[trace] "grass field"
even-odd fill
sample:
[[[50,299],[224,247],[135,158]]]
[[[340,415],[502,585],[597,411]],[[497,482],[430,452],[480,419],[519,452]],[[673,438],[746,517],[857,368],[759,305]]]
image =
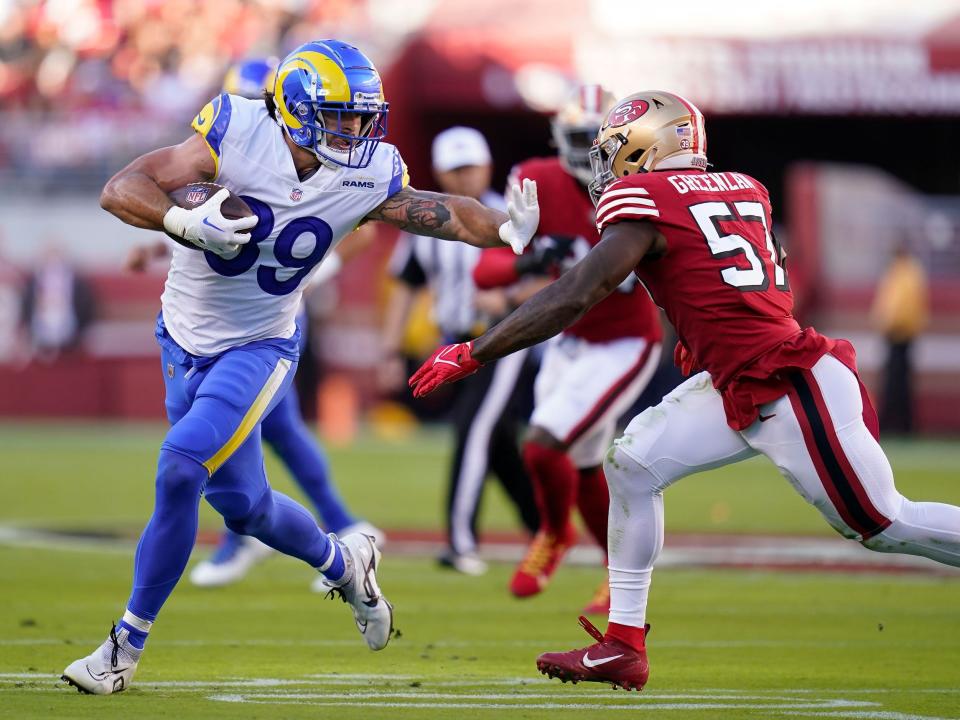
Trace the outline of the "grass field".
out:
[[[511,567],[495,564],[487,576],[471,578],[438,570],[430,558],[385,557],[381,583],[396,606],[400,635],[383,653],[369,653],[357,635],[345,606],[309,593],[310,570],[284,557],[263,564],[241,585],[217,591],[179,586],[156,626],[133,688],[117,698],[82,697],[56,681],[64,665],[99,644],[129,591],[130,544],[32,547],[7,536],[0,546],[0,717],[357,718],[520,718],[652,716],[667,718],[960,718],[960,579],[930,575],[858,574],[669,569],[658,571],[651,597],[651,682],[642,694],[540,680],[533,663],[537,653],[589,643],[575,621],[581,603],[603,576],[598,568],[564,567],[547,593],[526,602],[513,601],[504,591]],[[149,515],[159,426],[0,425],[0,525],[135,534]],[[345,496],[374,522],[386,528],[436,528],[439,523],[446,445],[443,435],[428,434],[397,445],[365,437],[353,447],[332,452],[332,463]],[[682,481],[666,495],[670,531],[830,534],[813,511],[763,462],[751,462]],[[960,445],[929,442],[889,446],[901,489],[910,497],[960,503]],[[513,520],[497,490],[484,507],[484,528],[513,529]],[[269,467],[278,488],[291,489],[274,462]],[[218,519],[205,508],[202,524],[215,529]]]

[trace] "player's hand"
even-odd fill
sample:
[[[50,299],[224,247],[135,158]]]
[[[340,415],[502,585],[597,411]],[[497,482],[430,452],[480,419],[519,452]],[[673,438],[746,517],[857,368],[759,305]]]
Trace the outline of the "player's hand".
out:
[[[521,254],[534,235],[539,224],[540,212],[537,197],[537,187],[535,181],[525,178],[522,187],[513,183],[508,192],[508,199],[507,212],[510,219],[499,227],[499,235],[502,241],[510,246],[517,255]]]
[[[232,220],[224,217],[221,211],[221,205],[229,196],[229,190],[223,188],[202,204],[190,210],[174,206],[169,209],[163,219],[164,228],[171,233],[222,257],[232,256],[239,248],[250,240],[250,231],[258,222],[257,215]]]
[[[426,396],[441,385],[455,382],[477,371],[483,365],[471,357],[473,341],[466,343],[459,343],[440,347],[416,372],[409,380],[408,384],[413,390],[413,395],[418,398]]]

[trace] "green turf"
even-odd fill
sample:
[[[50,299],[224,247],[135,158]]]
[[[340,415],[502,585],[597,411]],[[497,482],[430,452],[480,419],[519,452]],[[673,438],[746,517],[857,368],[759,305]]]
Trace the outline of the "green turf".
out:
[[[53,527],[97,528],[107,524],[137,531],[150,514],[157,449],[165,431],[161,425],[0,424],[0,486],[4,491],[0,522]],[[448,435],[433,431],[403,442],[382,440],[367,435],[348,448],[329,450],[334,475],[345,499],[374,522],[386,527],[437,528],[445,496]],[[833,534],[815,511],[804,503],[764,458],[759,458],[682,480],[666,493],[668,531],[711,531]],[[900,491],[914,499],[960,503],[960,442],[887,443]],[[491,482],[485,499],[481,526],[492,529],[518,528],[497,483]],[[267,454],[268,474],[276,488],[302,498],[274,456]],[[201,523],[206,527],[218,527],[220,520],[205,506]]]
[[[542,650],[571,648],[591,641],[576,625],[576,611],[602,577],[600,569],[564,567],[547,593],[528,602],[513,601],[504,591],[510,567],[494,565],[489,575],[477,579],[439,571],[427,560],[386,558],[381,581],[396,605],[401,636],[379,655],[365,650],[342,603],[325,601],[306,591],[312,574],[293,559],[278,558],[262,565],[243,585],[214,592],[179,586],[158,622],[133,689],[115,698],[82,697],[55,682],[64,666],[99,643],[129,592],[130,548],[98,551],[0,546],[0,717],[355,718],[608,718],[627,713],[667,719],[804,717],[871,718],[960,718],[960,580],[921,576],[852,575],[730,571],[660,570],[650,599],[652,680],[643,695],[616,693],[599,686],[541,682],[532,661]],[[119,529],[137,528],[148,515],[159,427],[0,425],[0,524]],[[356,447],[331,453],[344,494],[373,520],[388,527],[437,527],[443,486],[444,437],[433,433],[398,446],[365,437]],[[819,518],[763,463],[753,462],[684,480],[666,495],[669,530],[824,532]],[[960,502],[960,452],[954,443],[921,443],[890,446],[901,490],[916,498]],[[500,496],[493,494],[484,511],[486,527],[511,528],[514,524]],[[289,487],[271,463],[277,486]],[[204,523],[214,528],[217,518],[205,513]]]

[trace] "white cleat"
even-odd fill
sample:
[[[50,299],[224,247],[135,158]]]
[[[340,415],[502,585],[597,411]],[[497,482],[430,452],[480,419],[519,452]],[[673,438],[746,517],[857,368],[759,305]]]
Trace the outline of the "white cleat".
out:
[[[377,583],[376,570],[382,556],[372,537],[354,532],[338,541],[335,535],[330,535],[332,539],[340,544],[350,579],[342,585],[335,586],[327,580],[325,586],[330,595],[339,594],[343,600],[351,606],[356,624],[368,646],[375,651],[382,650],[389,642],[393,627],[393,607],[383,595]]]
[[[128,688],[136,670],[142,650],[133,647],[128,641],[129,630],[123,628],[118,632],[115,625],[107,640],[89,656],[74,661],[63,672],[62,679],[78,689],[81,693],[104,695],[120,692]]]
[[[386,534],[380,529],[374,526],[365,520],[362,520],[343,528],[334,534],[339,537],[346,537],[352,534],[358,533],[372,537],[378,550],[382,550],[386,541]],[[324,577],[321,575],[312,580],[310,588],[312,592],[321,593],[327,593],[332,589]]]
[[[221,544],[211,557],[197,564],[192,570],[189,577],[191,584],[200,587],[220,587],[235,583],[243,579],[252,567],[271,555],[275,551],[254,537],[234,535],[225,537]]]

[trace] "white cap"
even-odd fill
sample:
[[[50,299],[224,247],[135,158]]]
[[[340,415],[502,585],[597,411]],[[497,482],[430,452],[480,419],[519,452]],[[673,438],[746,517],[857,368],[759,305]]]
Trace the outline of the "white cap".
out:
[[[456,126],[443,131],[434,138],[432,148],[432,161],[433,167],[436,171],[443,172],[466,166],[481,166],[491,164],[492,160],[488,145],[483,135],[477,129],[460,126]]]

